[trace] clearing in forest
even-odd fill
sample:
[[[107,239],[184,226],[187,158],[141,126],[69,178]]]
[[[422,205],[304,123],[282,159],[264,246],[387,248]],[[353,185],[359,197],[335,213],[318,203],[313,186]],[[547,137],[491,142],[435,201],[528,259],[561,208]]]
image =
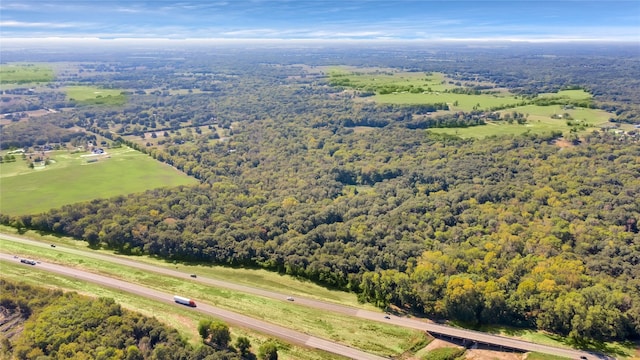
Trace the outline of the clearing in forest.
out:
[[[48,82],[54,80],[54,72],[52,68],[47,66],[35,64],[6,64],[4,65],[0,65],[0,84],[25,84],[43,82]]]
[[[504,121],[487,121],[486,125],[463,128],[432,128],[427,130],[436,133],[441,133],[458,136],[464,138],[483,138],[495,135],[518,135],[527,133],[540,134],[554,132],[561,132],[564,136],[573,133],[579,134],[590,128],[595,128],[607,124],[611,114],[603,110],[596,109],[578,108],[568,109],[559,105],[544,106],[534,105],[528,105],[500,111],[502,118],[506,114],[516,112],[526,115],[526,123],[520,124],[515,122],[511,123]]]
[[[93,105],[97,104],[102,105],[123,105],[126,101],[126,97],[121,89],[107,89],[94,86],[68,86],[65,90],[69,100],[73,100],[82,105]]]
[[[159,187],[197,184],[196,180],[163,163],[158,162],[147,155],[126,147],[106,150],[105,154],[71,153],[67,151],[53,151],[47,154],[50,164],[37,163],[32,170],[28,165],[28,161],[18,158],[16,162],[0,164],[0,178],[2,182],[2,191],[0,195],[0,213],[12,215],[30,214],[43,212],[63,205],[143,191]]]

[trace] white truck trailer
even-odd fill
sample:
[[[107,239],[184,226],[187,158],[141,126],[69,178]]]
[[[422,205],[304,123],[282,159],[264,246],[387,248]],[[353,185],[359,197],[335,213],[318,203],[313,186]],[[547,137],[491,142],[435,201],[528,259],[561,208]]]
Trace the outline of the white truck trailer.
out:
[[[192,307],[196,307],[196,306],[195,302],[191,299],[179,296],[175,295],[177,296],[174,296],[174,301],[177,303],[188,306]]]

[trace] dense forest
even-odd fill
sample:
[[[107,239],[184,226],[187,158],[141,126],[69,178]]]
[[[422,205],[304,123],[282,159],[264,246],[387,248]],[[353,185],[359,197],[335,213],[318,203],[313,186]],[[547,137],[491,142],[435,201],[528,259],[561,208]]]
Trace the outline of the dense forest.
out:
[[[430,108],[362,103],[330,84],[322,72],[298,64],[388,66],[416,71],[442,71],[459,81],[482,79],[529,95],[577,86],[594,92],[593,106],[609,109],[615,122],[638,122],[640,60],[626,52],[595,54],[585,51],[569,55],[566,49],[515,49],[509,52],[446,48],[440,53],[373,51],[358,54],[348,50],[291,52],[286,58],[271,51],[177,61],[148,60],[143,68],[133,61],[110,61],[120,71],[82,77],[84,81],[131,89],[130,103],[122,107],[78,107],[74,111],[47,115],[38,120],[71,132],[73,127],[134,147],[201,180],[193,187],[166,188],[67,206],[42,214],[14,217],[2,215],[0,221],[15,226],[65,234],[129,254],[150,254],[170,259],[267,268],[358,293],[361,300],[436,317],[459,320],[471,325],[496,323],[539,328],[578,339],[626,339],[640,336],[640,199],[640,148],[637,136],[599,130],[576,139],[573,145],[559,145],[558,134],[489,137],[480,141],[430,133],[432,127],[482,126],[482,112],[422,117]],[[165,132],[170,140],[149,139],[146,146],[132,140],[153,129]],[[222,139],[200,132],[199,126],[218,126],[228,134]],[[17,142],[30,137],[20,135],[19,128],[10,133]],[[176,88],[196,91],[171,95]],[[427,56],[451,60],[426,62]],[[539,56],[550,51],[558,56]]]
[[[22,359],[123,359],[132,360],[155,359],[193,360],[234,359],[257,359],[249,350],[251,345],[246,337],[239,337],[235,347],[231,345],[228,327],[223,323],[208,321],[202,321],[199,326],[200,333],[208,345],[193,347],[185,341],[175,329],[171,329],[154,318],[150,318],[123,309],[111,299],[105,298],[92,299],[78,294],[46,289],[0,279],[0,314],[2,333],[0,340],[0,350],[2,358]]]

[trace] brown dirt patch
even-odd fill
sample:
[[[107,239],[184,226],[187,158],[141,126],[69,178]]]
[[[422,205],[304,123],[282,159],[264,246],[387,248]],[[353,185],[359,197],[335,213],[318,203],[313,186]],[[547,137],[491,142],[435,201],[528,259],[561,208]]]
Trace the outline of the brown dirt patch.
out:
[[[463,348],[463,347],[443,340],[437,339],[435,339],[425,347],[424,350],[429,351],[435,350],[435,349],[447,347],[458,348]]]
[[[555,145],[561,148],[565,148],[573,146],[572,143],[564,139],[558,139],[555,141]]]
[[[468,349],[465,354],[465,359],[472,360],[523,360],[523,354],[517,353],[502,352],[498,351],[479,349]]]

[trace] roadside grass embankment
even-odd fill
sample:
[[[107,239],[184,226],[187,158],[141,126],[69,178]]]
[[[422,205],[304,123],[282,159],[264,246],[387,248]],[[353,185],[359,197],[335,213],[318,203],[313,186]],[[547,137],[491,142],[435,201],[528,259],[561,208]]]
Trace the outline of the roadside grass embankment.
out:
[[[577,342],[571,338],[536,330],[493,325],[486,325],[476,330],[507,337],[516,338],[534,343],[558,347],[571,348],[579,348],[588,351],[605,354],[613,356],[617,359],[636,359],[634,356],[638,348],[638,344],[628,341],[623,342],[613,341],[589,341]],[[553,357],[553,355],[531,353],[527,359],[531,359],[531,354],[537,354],[537,359],[566,359],[563,357]]]

